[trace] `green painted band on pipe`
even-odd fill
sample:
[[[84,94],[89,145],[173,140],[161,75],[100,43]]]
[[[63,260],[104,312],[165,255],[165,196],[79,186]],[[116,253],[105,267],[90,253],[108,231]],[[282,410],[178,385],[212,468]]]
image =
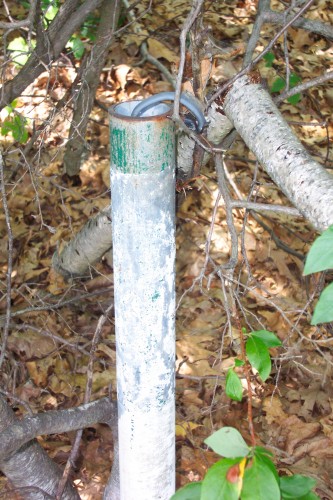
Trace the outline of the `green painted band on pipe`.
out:
[[[130,101],[115,105],[110,108],[111,119],[110,124],[111,168],[116,171],[133,174],[160,172],[165,170],[168,167],[175,164],[175,130],[173,122],[165,119],[170,115],[170,107],[162,103],[158,104],[154,109],[150,109],[140,117],[131,117],[132,111],[140,101]]]

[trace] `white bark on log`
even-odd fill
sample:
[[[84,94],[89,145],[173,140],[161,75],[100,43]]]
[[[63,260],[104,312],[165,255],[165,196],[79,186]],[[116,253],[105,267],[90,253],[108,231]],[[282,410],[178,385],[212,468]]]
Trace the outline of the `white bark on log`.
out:
[[[91,265],[98,260],[111,248],[112,244],[111,211],[111,207],[107,209],[88,221],[75,237],[65,247],[60,253],[56,251],[52,260],[52,264],[55,270],[67,279],[73,276],[84,276]]]
[[[265,170],[276,184],[301,213],[312,223],[315,228],[321,231],[333,223],[333,176],[326,171],[320,164],[313,160],[288,125],[265,89],[259,84],[252,83],[250,77],[246,75],[237,80],[228,92],[224,102],[224,112],[248,146],[256,156]]]
[[[208,119],[207,136],[208,141],[213,145],[218,145],[229,133],[234,127],[233,125],[223,113],[222,108],[215,103],[214,103],[209,107],[207,119]],[[195,145],[195,141],[185,133],[180,132],[178,137],[177,146],[177,179],[185,180],[191,177],[191,173],[193,166],[193,154]],[[203,167],[208,162],[210,155],[205,152],[202,164]]]
[[[0,469],[10,481],[15,488],[32,488],[31,492],[22,493],[22,497],[26,500],[42,500],[46,498],[44,492],[54,496],[63,473],[59,466],[50,458],[46,452],[37,441],[33,440],[23,446],[15,453],[9,457],[0,457]],[[11,425],[15,425],[16,418],[14,413],[7,403],[4,397],[0,395],[0,432],[5,432]],[[79,500],[79,496],[72,484],[67,482],[62,498],[65,500]]]

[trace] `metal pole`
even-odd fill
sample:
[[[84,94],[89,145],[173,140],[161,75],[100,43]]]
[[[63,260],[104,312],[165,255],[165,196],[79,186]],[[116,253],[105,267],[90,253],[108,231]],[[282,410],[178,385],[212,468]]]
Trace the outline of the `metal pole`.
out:
[[[110,111],[111,145],[111,186],[116,337],[119,445],[120,500],[169,500],[175,490],[175,269],[175,138],[173,122],[166,117],[170,108],[165,104],[158,104],[138,118],[131,117],[131,112],[139,101],[130,101],[113,106]]]

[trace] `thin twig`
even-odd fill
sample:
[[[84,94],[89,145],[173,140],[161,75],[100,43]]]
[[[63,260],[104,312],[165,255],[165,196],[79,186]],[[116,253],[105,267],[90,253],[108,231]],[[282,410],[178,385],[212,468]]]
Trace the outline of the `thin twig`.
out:
[[[252,444],[253,448],[256,444],[256,440],[254,432],[253,418],[252,407],[252,399],[253,399],[250,375],[250,368],[248,360],[246,356],[245,345],[245,341],[243,329],[242,329],[238,313],[235,311],[234,317],[240,336],[240,340],[241,356],[244,363],[244,370],[247,383],[248,391],[248,402],[247,406],[248,414],[248,421],[251,439]]]
[[[185,21],[183,28],[180,35],[180,59],[178,73],[176,81],[175,95],[173,113],[173,119],[179,120],[179,113],[180,97],[182,86],[183,75],[184,71],[186,56],[186,41],[187,35],[190,29],[201,10],[204,0],[193,0],[193,2],[191,10]]]
[[[223,166],[222,161],[222,153],[215,154],[215,164],[217,173],[219,189],[224,201],[226,209],[226,219],[231,239],[231,256],[227,264],[221,265],[225,269],[233,269],[236,267],[238,259],[238,237],[236,229],[234,224],[232,212],[231,199],[230,194],[228,190]]]
[[[147,62],[155,66],[166,79],[174,88],[175,84],[175,79],[165,66],[157,59],[150,54],[148,48],[147,42],[143,41],[140,46],[140,52],[143,58],[140,64],[146,62]],[[129,4],[128,0],[122,0],[123,3],[127,10],[126,13],[127,16],[131,22],[136,23],[138,20],[135,15],[133,11],[134,5],[133,6]],[[140,27],[133,26],[134,33],[140,34]]]
[[[270,211],[276,213],[282,213],[293,216],[298,217],[303,217],[301,213],[295,208],[291,207],[285,207],[281,205],[265,204],[261,203],[237,200],[231,200],[230,203],[231,208],[241,208],[249,210],[260,211]]]
[[[0,29],[5,30],[15,30],[26,27],[30,29],[33,24],[34,19],[36,10],[37,2],[37,0],[30,0],[30,7],[28,15],[26,19],[21,21],[16,21],[12,20],[9,22],[0,22]]]
[[[27,313],[31,313],[43,311],[51,311],[59,309],[67,305],[69,305],[94,296],[100,295],[106,292],[110,292],[111,284],[110,287],[102,288],[95,291],[77,296],[67,300],[62,301],[52,304],[52,303],[39,306],[35,306],[29,307],[22,309],[17,310],[11,313],[10,317],[13,318]],[[0,325],[5,321],[6,315],[2,315],[4,316],[0,316]]]
[[[8,250],[7,263],[6,282],[7,286],[6,299],[6,309],[3,332],[1,342],[0,367],[2,366],[5,356],[9,331],[11,315],[11,297],[12,283],[11,279],[13,263],[13,235],[11,225],[10,214],[8,206],[5,185],[4,166],[3,157],[0,151],[0,179],[2,198],[3,207],[5,215],[5,219],[7,228],[8,242]]]

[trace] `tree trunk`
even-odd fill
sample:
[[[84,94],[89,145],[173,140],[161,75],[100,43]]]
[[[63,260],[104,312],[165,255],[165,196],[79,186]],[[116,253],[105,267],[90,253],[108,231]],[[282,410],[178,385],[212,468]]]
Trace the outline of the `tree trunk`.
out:
[[[15,488],[27,488],[27,492],[21,494],[25,500],[42,500],[46,498],[43,491],[51,495],[55,495],[58,484],[62,476],[62,471],[35,440],[31,440],[17,451],[8,457],[4,458],[0,457],[0,468]],[[9,429],[11,425],[15,424],[16,418],[14,413],[0,394],[0,432],[2,433]],[[80,498],[72,484],[67,483],[63,496],[63,500],[77,500]]]
[[[109,48],[113,40],[113,35],[118,21],[120,9],[119,8],[120,0],[104,0],[101,9],[102,14],[97,34],[97,39],[88,57],[85,58],[80,69],[80,86],[73,91],[77,91],[74,102],[74,112],[69,133],[69,139],[66,145],[66,149],[64,157],[64,167],[65,171],[70,177],[78,174],[81,166],[82,158],[87,150],[85,137],[88,122],[91,111],[93,107],[95,96],[100,80],[100,75],[105,64]]]
[[[72,431],[84,428],[97,423],[104,423],[109,425],[112,430],[115,449],[114,461],[115,465],[112,469],[109,491],[116,492],[119,481],[117,457],[117,414],[116,403],[107,398],[101,399],[78,407],[65,410],[56,410],[25,417],[20,420],[16,419],[14,413],[0,394],[0,430],[2,434],[0,444],[0,469],[17,489],[26,489],[19,493],[27,500],[43,500],[49,495],[53,498],[57,491],[58,485],[62,477],[62,471],[47,454],[35,439],[38,436]],[[76,500],[80,498],[72,484],[67,482],[61,500]]]
[[[79,0],[67,0],[61,7],[58,13],[46,31],[39,34],[37,38],[37,44],[35,49],[24,66],[14,78],[3,85],[0,98],[0,110],[5,106],[9,104],[23,92],[40,74],[44,72],[49,65],[58,58],[61,52],[74,32],[78,29],[89,13],[98,8],[103,0],[86,0],[81,6]]]

